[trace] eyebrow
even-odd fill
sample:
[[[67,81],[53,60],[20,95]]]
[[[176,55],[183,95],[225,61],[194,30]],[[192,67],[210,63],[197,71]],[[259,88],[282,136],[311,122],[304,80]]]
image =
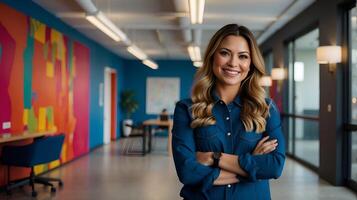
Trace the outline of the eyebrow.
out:
[[[249,54],[249,52],[247,51],[240,51],[242,52],[238,52],[238,54],[245,54],[243,53]],[[224,48],[219,49],[221,50],[225,50],[231,52],[232,52],[230,49],[226,48],[222,47]]]

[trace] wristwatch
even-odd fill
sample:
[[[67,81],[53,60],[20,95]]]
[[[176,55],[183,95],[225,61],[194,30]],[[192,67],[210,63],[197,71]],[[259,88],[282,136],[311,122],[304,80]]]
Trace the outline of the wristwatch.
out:
[[[212,159],[213,157],[213,165],[212,166],[216,168],[220,167],[219,166],[219,162],[222,154],[221,152],[213,152]]]

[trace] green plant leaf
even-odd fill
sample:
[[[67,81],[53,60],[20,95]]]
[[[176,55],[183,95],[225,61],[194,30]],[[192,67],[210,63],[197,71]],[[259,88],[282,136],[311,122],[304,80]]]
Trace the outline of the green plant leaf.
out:
[[[135,92],[132,90],[125,90],[121,92],[120,104],[121,108],[126,115],[127,118],[129,119],[134,112],[138,109],[138,103],[135,98]]]

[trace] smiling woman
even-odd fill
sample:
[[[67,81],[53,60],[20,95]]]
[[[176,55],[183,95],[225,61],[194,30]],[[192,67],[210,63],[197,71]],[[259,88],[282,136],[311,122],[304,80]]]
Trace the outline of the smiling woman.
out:
[[[196,81],[192,90],[192,112],[194,119],[191,125],[194,128],[198,126],[212,124],[215,120],[209,116],[214,102],[211,102],[211,94],[214,90],[220,96],[225,103],[229,103],[239,94],[244,97],[243,105],[245,105],[242,109],[242,120],[244,125],[247,130],[253,130],[253,126],[257,126],[257,130],[262,133],[265,122],[264,118],[268,115],[268,106],[265,101],[265,93],[263,88],[259,85],[259,81],[265,72],[264,62],[253,34],[245,27],[231,24],[222,28],[214,35],[209,44],[204,59],[203,67],[196,73]],[[253,124],[253,117],[255,119]],[[206,110],[206,104],[208,107]]]
[[[251,61],[250,54],[249,46],[247,42],[243,37],[231,35],[232,36],[228,36],[224,39],[214,55],[214,65],[213,72],[217,79],[216,88],[218,92],[224,90],[224,88],[231,87],[233,90],[238,91],[241,83],[247,76],[250,66]]]
[[[173,139],[173,155],[178,176],[180,180],[184,185],[180,194],[184,199],[218,199],[266,200],[270,199],[269,179],[277,178],[281,175],[285,159],[284,141],[280,123],[279,112],[271,99],[265,99],[264,89],[259,85],[259,81],[265,72],[263,60],[253,35],[246,27],[235,24],[229,24],[219,30],[210,41],[204,59],[203,66],[197,71],[192,91],[191,99],[182,100],[177,103],[174,114]]]

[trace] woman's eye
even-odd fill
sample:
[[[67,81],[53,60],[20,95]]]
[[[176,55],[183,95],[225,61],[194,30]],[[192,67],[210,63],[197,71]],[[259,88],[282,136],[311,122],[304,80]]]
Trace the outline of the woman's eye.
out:
[[[242,59],[248,59],[250,57],[246,55],[240,55],[239,58]]]
[[[230,54],[229,53],[225,51],[221,51],[220,53],[222,56],[226,56]]]

